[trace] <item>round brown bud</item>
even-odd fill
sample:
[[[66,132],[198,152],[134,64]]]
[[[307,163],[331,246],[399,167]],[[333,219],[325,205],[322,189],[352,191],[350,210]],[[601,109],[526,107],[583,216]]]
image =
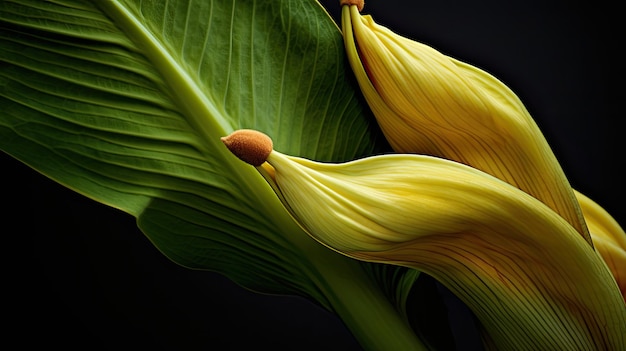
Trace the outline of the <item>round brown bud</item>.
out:
[[[273,143],[270,137],[263,133],[255,130],[245,129],[235,131],[229,135],[220,139],[233,154],[243,161],[254,166],[259,166],[263,164],[273,149]]]

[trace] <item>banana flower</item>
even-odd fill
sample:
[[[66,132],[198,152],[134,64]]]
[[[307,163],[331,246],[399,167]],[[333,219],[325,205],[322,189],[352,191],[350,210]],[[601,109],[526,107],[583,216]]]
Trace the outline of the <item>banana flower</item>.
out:
[[[585,221],[570,185],[548,143],[520,100],[508,87],[487,72],[443,54],[431,47],[401,36],[378,24],[368,15],[361,15],[363,1],[344,1],[342,3],[342,25],[345,47],[350,64],[362,91],[382,130],[393,149],[400,153],[416,153],[437,156],[463,163],[486,172],[515,186],[543,202],[567,220],[589,244],[593,245]]]
[[[369,157],[345,163],[330,164],[289,156],[273,150],[271,139],[260,131],[237,131],[221,139],[233,154],[261,170],[269,164],[274,173],[266,177],[296,221],[314,238],[330,248],[355,259],[410,267],[429,274],[446,286],[470,307],[480,321],[492,346],[500,350],[626,350],[626,305],[606,264],[570,224],[540,201],[515,187],[482,171],[454,161],[425,155],[407,154],[392,154]]]
[[[565,218],[592,246],[600,245],[598,251],[607,262],[626,299],[626,235],[616,222],[612,224],[609,231],[598,226],[596,219],[606,223],[615,222],[606,211],[585,196],[573,190],[545,138],[518,97],[505,85],[489,73],[445,55],[426,45],[401,36],[374,22],[371,16],[362,16],[363,1],[342,1],[342,23],[346,51],[352,68],[367,101],[392,148],[397,152],[428,154],[462,162],[504,180],[537,198]]]

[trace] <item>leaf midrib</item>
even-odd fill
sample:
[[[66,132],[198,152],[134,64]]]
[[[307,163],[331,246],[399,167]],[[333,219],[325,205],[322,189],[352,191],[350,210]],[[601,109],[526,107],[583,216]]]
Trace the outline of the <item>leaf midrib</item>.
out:
[[[132,41],[141,46],[141,51],[162,75],[170,89],[167,93],[172,97],[178,107],[188,119],[188,121],[196,131],[200,133],[203,140],[212,145],[207,145],[207,150],[215,150],[218,146],[219,138],[229,133],[234,129],[225,117],[225,113],[209,99],[200,87],[181,65],[177,61],[162,42],[156,37],[145,26],[132,12],[117,1],[100,0],[97,4],[120,28]]]

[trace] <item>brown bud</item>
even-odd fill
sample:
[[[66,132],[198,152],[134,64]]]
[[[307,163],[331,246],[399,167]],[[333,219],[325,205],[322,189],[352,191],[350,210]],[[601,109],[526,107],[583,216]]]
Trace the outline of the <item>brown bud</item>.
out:
[[[273,149],[273,143],[270,137],[263,133],[255,130],[245,129],[235,131],[229,135],[220,139],[233,154],[243,161],[254,166],[259,166],[263,164]]]

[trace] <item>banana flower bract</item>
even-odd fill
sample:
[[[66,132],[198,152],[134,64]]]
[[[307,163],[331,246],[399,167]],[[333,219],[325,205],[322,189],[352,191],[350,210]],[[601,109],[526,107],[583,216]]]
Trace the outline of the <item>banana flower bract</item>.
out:
[[[361,16],[362,2],[344,1],[342,20],[346,50],[352,68],[366,99],[392,148],[397,152],[429,154],[465,163],[497,177],[525,191],[546,204],[566,219],[592,246],[599,245],[598,251],[607,262],[626,299],[626,234],[605,210],[582,194],[572,190],[564,173],[543,135],[518,97],[505,85],[489,73],[445,55],[426,45],[401,36],[374,22],[371,16]],[[597,220],[607,223],[613,222],[607,235],[606,228],[597,225]]]
[[[343,1],[342,26],[347,56],[364,95],[390,145],[396,152],[426,154],[454,160],[474,167],[512,184],[543,202],[562,216],[593,246],[589,233],[572,189],[548,143],[520,100],[508,87],[487,72],[447,56],[426,45],[401,36],[375,23],[371,16],[359,14],[362,4],[350,5],[353,1]]]
[[[374,156],[340,164],[319,163],[273,151],[270,138],[260,133],[259,141],[242,138],[235,132],[222,140],[239,159],[261,168],[265,159],[275,172],[268,179],[291,214],[310,235],[328,247],[355,259],[410,267],[431,275],[445,285],[468,305],[479,319],[491,343],[500,350],[621,350],[626,348],[626,306],[606,264],[567,221],[538,200],[515,187],[482,171],[457,162],[425,155],[397,154]]]

